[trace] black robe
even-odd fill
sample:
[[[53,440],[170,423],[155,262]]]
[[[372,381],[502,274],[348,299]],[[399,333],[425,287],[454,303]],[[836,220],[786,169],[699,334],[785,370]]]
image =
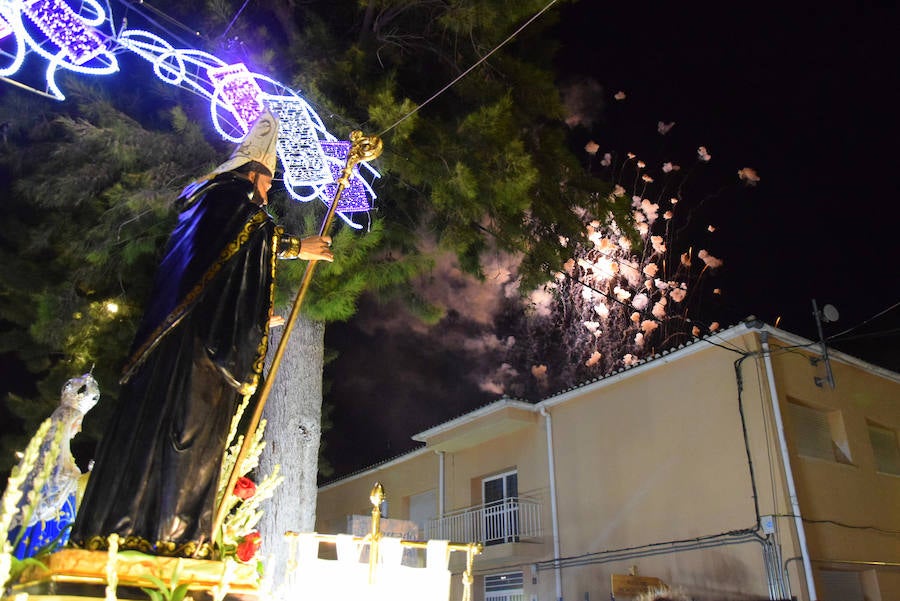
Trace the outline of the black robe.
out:
[[[252,183],[232,173],[225,173],[191,193],[169,241],[144,318],[136,336],[126,367],[118,407],[98,447],[95,464],[71,534],[72,545],[90,549],[103,549],[111,532],[120,534],[120,549],[135,549],[160,555],[211,557],[211,529],[222,458],[233,413],[242,396],[253,392],[260,378],[267,345],[267,325],[273,300],[274,266],[280,232],[264,209],[249,201]]]

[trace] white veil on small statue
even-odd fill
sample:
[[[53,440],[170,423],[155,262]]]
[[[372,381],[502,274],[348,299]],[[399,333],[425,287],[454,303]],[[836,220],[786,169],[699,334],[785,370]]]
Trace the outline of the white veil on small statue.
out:
[[[69,528],[75,517],[79,495],[79,485],[83,476],[72,455],[70,445],[71,439],[80,431],[83,417],[97,402],[100,396],[98,384],[90,373],[68,380],[62,389],[60,405],[49,418],[50,425],[42,438],[36,463],[31,466],[20,488],[22,496],[18,504],[19,511],[13,516],[7,540],[14,546],[14,554],[17,558],[22,559],[52,550],[65,544],[68,540]],[[35,491],[36,485],[40,485],[40,492]],[[47,465],[48,460],[53,463],[52,467]],[[38,481],[46,479],[41,486]]]

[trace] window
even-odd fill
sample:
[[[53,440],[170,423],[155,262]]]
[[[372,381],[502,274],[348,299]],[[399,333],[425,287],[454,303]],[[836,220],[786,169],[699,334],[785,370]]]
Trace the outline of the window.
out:
[[[797,451],[799,455],[848,464],[852,463],[849,445],[846,432],[840,411],[834,410],[826,411],[810,407],[793,401],[788,401],[788,409]]]
[[[517,472],[514,471],[484,479],[482,483],[483,502],[484,506],[483,523],[484,541],[486,545],[500,544],[519,541],[518,528],[518,503]]]
[[[524,601],[523,576],[523,572],[510,572],[512,573],[498,574],[485,576],[484,582],[485,590],[484,601]]]
[[[826,570],[823,569],[818,571],[822,587],[820,593],[823,601],[865,601],[865,597],[859,572],[848,571]]]
[[[896,431],[870,422],[867,422],[868,428],[869,436],[875,459],[876,469],[878,472],[896,475],[900,475],[900,444],[898,444],[898,437]]]

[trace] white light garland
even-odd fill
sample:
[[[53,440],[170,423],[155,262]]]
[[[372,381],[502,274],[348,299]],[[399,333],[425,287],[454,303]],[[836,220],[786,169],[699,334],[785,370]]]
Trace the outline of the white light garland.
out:
[[[10,36],[14,39],[14,52],[0,51],[0,77],[10,78],[21,71],[29,53],[46,60],[46,92],[34,91],[63,101],[66,97],[56,82],[57,71],[64,70],[86,75],[109,75],[120,70],[115,53],[127,50],[148,61],[157,77],[167,84],[179,86],[208,100],[211,121],[217,132],[228,141],[239,143],[266,104],[279,116],[283,127],[276,151],[283,166],[286,189],[293,199],[304,202],[319,199],[327,205],[331,202],[335,183],[334,166],[344,162],[333,151],[323,148],[323,143],[334,143],[338,140],[329,133],[314,110],[298,93],[273,78],[251,71],[242,63],[230,64],[211,54],[200,50],[176,47],[158,35],[142,29],[123,29],[118,35],[104,34],[100,29],[112,20],[98,0],[82,0],[78,13],[64,0],[0,0],[0,40],[8,49]],[[366,162],[353,175],[336,214],[356,230],[362,227],[349,219],[349,213],[369,210],[376,196],[369,182],[381,175]],[[24,22],[22,14],[28,15],[29,25]]]

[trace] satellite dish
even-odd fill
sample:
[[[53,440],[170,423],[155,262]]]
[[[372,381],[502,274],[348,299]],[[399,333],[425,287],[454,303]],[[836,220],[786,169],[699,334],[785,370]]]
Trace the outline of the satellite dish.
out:
[[[830,304],[826,304],[822,310],[822,318],[826,323],[835,322],[839,319],[839,314],[838,310],[834,306]]]

